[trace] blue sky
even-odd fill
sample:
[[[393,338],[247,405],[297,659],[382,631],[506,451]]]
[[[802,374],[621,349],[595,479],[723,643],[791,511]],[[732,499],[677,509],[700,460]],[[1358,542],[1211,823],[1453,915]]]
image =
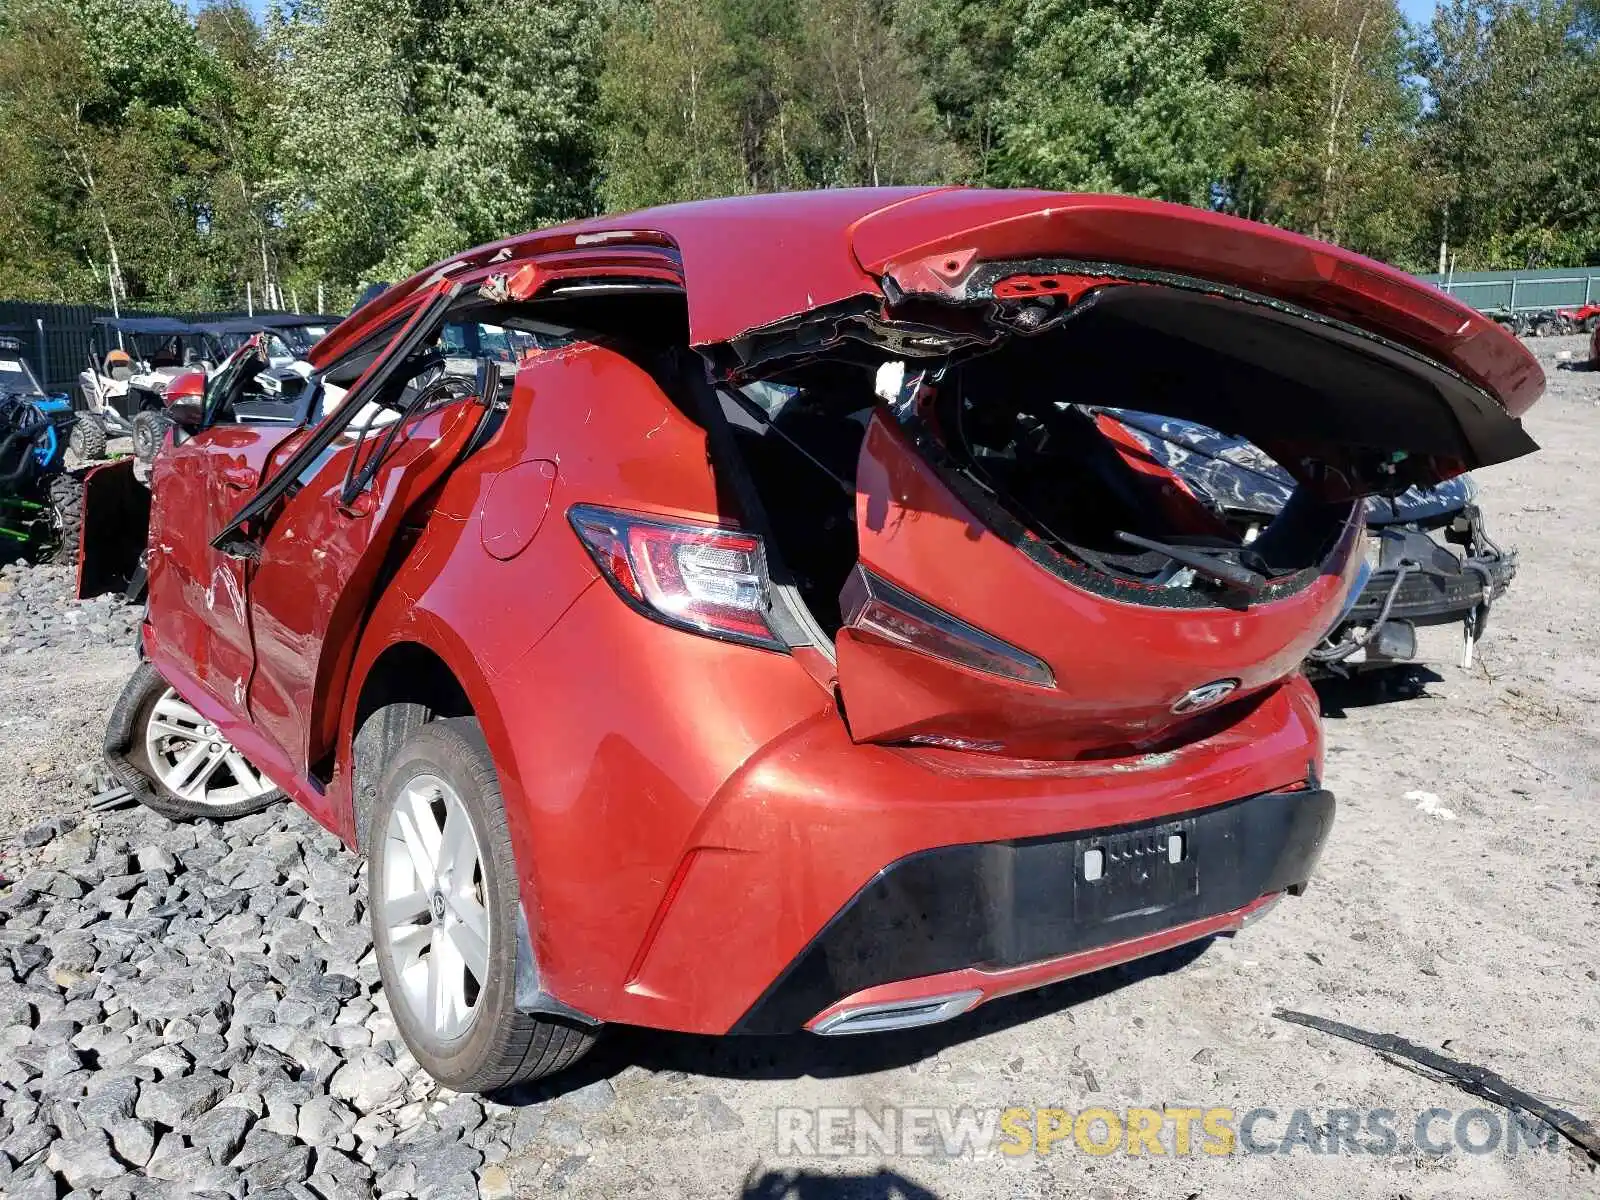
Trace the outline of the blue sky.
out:
[[[245,3],[258,18],[264,15],[269,0],[244,0]],[[202,7],[201,0],[186,0],[187,6],[192,13]]]
[[[1399,0],[1399,6],[1404,16],[1413,24],[1424,24],[1431,21],[1435,8],[1435,0]]]

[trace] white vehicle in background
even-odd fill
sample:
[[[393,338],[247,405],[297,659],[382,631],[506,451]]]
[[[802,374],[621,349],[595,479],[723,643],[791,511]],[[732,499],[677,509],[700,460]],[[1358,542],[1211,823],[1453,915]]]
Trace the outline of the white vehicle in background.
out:
[[[151,458],[165,428],[164,397],[175,377],[200,369],[210,376],[229,355],[255,334],[264,334],[271,367],[287,366],[299,360],[338,318],[297,314],[264,315],[205,322],[188,322],[168,317],[104,317],[94,319],[101,330],[79,382],[85,408],[75,429],[73,451],[85,461],[104,457],[107,438],[133,437],[135,454]]]
[[[85,410],[80,413],[72,448],[81,459],[90,460],[104,457],[107,438],[133,436],[139,413],[160,410],[167,386],[175,376],[204,364],[216,351],[193,325],[167,317],[95,318],[98,328],[90,352],[87,367],[78,377]]]

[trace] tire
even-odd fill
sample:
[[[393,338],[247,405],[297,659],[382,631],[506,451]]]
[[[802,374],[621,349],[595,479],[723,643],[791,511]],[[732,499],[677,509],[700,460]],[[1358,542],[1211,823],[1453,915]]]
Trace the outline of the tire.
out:
[[[77,566],[82,526],[83,482],[79,476],[67,472],[51,477],[48,487],[49,501],[55,540],[50,552],[50,560],[56,564]]]
[[[144,786],[130,789],[149,808],[174,821],[209,819],[223,821],[256,813],[284,799],[286,794],[256,769],[175,693],[150,663],[142,663],[131,678],[117,706],[120,712],[131,710],[128,741],[123,762],[137,774]],[[191,773],[211,769],[198,787],[176,790],[172,783],[187,751],[202,745],[216,748],[197,760]],[[174,731],[194,726],[195,736],[184,737]],[[113,773],[122,774],[113,761]],[[255,778],[247,781],[247,771]]]
[[[565,1069],[593,1045],[596,1029],[516,1010],[519,892],[518,876],[495,768],[478,724],[471,717],[432,721],[408,736],[385,771],[366,834],[372,935],[383,983],[394,1020],[409,1050],[436,1081],[459,1092],[492,1092]],[[471,929],[487,930],[486,945],[474,950]]]
[[[108,438],[106,428],[95,413],[78,412],[69,433],[68,442],[69,447],[80,462],[90,462],[105,458]]]
[[[152,462],[165,441],[168,430],[173,426],[174,422],[165,412],[154,409],[147,409],[135,414],[132,424],[133,453],[138,460],[147,463]]]

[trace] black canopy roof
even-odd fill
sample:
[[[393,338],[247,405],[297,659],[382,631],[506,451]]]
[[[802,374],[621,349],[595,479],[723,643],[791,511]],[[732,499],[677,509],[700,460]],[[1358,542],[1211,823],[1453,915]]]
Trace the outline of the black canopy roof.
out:
[[[199,332],[198,327],[190,323],[167,317],[102,317],[94,317],[94,323],[112,328],[124,333],[159,335],[187,335]]]
[[[279,329],[318,326],[331,327],[341,321],[343,317],[317,314],[265,314],[252,319],[265,327],[271,329]]]
[[[246,334],[262,332],[269,328],[260,319],[243,317],[216,321],[198,322],[192,327],[199,332],[219,335],[226,334]]]

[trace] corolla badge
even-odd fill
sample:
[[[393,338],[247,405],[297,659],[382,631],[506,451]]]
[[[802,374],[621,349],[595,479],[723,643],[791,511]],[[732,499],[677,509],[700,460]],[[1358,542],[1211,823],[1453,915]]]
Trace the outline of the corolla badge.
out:
[[[1192,712],[1210,707],[1222,701],[1237,689],[1240,681],[1234,677],[1210,682],[1192,689],[1177,700],[1172,706],[1172,713],[1180,714]]]

